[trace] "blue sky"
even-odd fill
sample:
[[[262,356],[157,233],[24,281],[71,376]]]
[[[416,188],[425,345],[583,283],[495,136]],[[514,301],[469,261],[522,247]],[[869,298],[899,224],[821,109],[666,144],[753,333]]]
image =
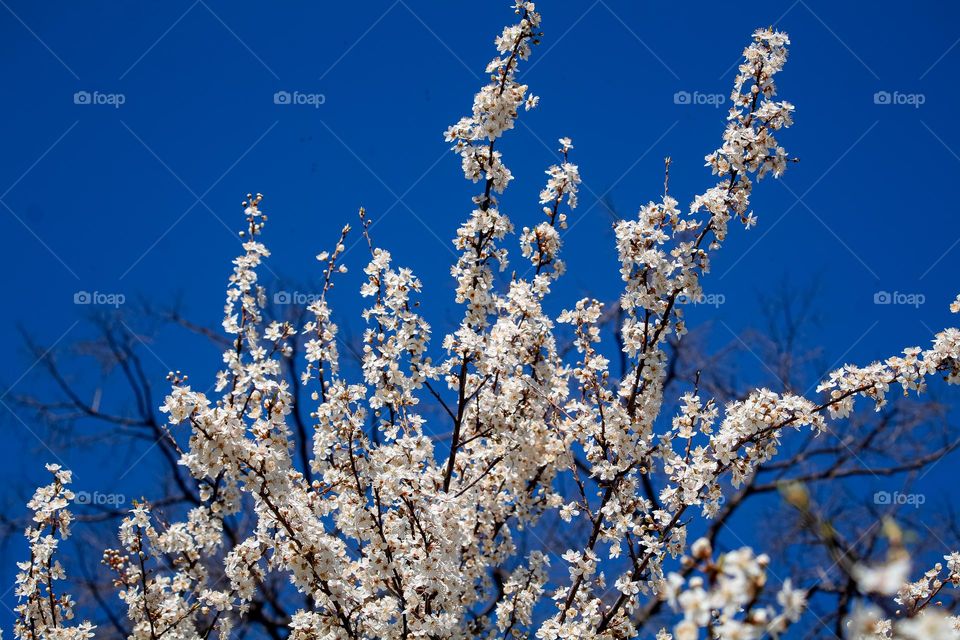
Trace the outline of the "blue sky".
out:
[[[24,413],[9,400],[42,384],[16,330],[23,325],[44,345],[73,343],[86,335],[82,321],[92,307],[73,303],[76,292],[99,292],[164,304],[178,298],[197,321],[218,324],[229,263],[237,252],[243,194],[261,190],[271,219],[264,239],[274,252],[266,282],[278,277],[305,284],[318,275],[314,258],[363,205],[376,223],[373,237],[425,281],[425,307],[439,333],[458,315],[452,301],[450,237],[469,210],[474,186],[463,180],[457,157],[447,151],[441,132],[467,112],[498,32],[512,16],[505,2],[475,3],[403,0],[350,3],[152,2],[87,2],[0,0],[0,69],[6,84],[0,162],[0,215],[5,231],[0,266],[8,276],[0,332],[2,423],[9,433],[4,474],[38,479],[41,464],[54,454],[71,466],[91,468],[90,453],[36,441]],[[502,203],[518,227],[538,220],[536,197],[560,136],[571,136],[585,186],[564,248],[570,271],[553,296],[557,309],[585,294],[612,300],[620,289],[606,200],[624,217],[661,192],[663,156],[672,156],[671,191],[684,203],[712,183],[702,158],[719,144],[726,111],[709,103],[728,94],[739,54],[756,27],[774,24],[792,36],[791,57],[779,81],[781,96],[797,105],[796,126],[781,135],[782,144],[800,160],[781,182],[765,181],[755,189],[756,229],[733,231],[703,288],[725,296],[723,306],[692,311],[693,320],[713,319],[718,340],[728,342],[745,328],[758,325],[756,293],[776,289],[785,278],[801,285],[820,278],[821,343],[825,363],[867,362],[919,343],[952,321],[946,307],[960,289],[955,275],[960,243],[955,186],[960,169],[960,127],[957,120],[960,7],[952,3],[844,3],[807,0],[742,4],[587,1],[542,3],[544,40],[520,75],[542,101],[503,142],[504,159],[516,177]],[[161,336],[150,347],[158,386],[170,367],[208,376],[217,364],[191,343]],[[878,292],[923,296],[924,304],[874,304]],[[78,478],[78,485],[94,487],[117,482],[119,471]],[[355,319],[358,307],[346,293],[342,288],[340,312]],[[276,93],[285,91],[303,104],[277,104]],[[350,253],[355,278],[364,257]],[[755,360],[756,380],[769,377]],[[695,104],[678,104],[678,92]]]

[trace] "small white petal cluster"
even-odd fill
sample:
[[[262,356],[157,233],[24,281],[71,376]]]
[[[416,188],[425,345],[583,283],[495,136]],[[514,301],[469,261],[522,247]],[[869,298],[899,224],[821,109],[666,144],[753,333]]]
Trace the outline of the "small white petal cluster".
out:
[[[533,286],[536,293],[542,297],[549,291],[549,282],[561,276],[565,270],[565,264],[558,257],[562,242],[560,232],[567,228],[568,214],[560,209],[564,199],[570,210],[575,209],[578,203],[577,196],[580,181],[579,168],[568,161],[569,151],[573,148],[572,141],[568,138],[560,138],[563,161],[561,165],[552,165],[546,172],[549,177],[546,185],[540,194],[540,202],[547,220],[540,223],[533,228],[524,227],[519,238],[522,256],[530,260],[535,271]],[[550,268],[547,272],[541,273],[545,268]]]

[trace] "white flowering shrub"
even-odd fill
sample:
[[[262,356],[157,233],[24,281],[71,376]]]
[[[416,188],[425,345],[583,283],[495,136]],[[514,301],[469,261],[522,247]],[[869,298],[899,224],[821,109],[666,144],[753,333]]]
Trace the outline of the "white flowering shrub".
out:
[[[749,639],[782,636],[803,619],[811,592],[793,579],[771,585],[768,555],[747,547],[719,553],[709,537],[687,538],[719,514],[728,484],[740,488],[798,432],[821,434],[831,420],[848,416],[859,398],[880,411],[890,391],[922,393],[931,377],[960,382],[960,330],[936,333],[929,349],[911,348],[882,362],[836,370],[819,386],[820,400],[760,388],[727,405],[705,396],[698,380],[678,398],[665,398],[669,343],[686,335],[681,301],[702,295],[701,282],[729,233],[757,224],[749,204],[755,182],[784,173],[790,157],[777,139],[793,122],[794,105],[777,97],[775,78],[787,60],[788,37],[770,29],[757,30],[743,54],[720,147],[705,157],[715,179],[684,208],[668,189],[614,229],[623,285],[617,333],[627,374],[615,375],[603,342],[605,305],[590,298],[574,301],[555,318],[544,312],[544,301],[563,271],[561,232],[577,203],[580,176],[570,138],[560,138],[561,164],[549,167],[540,197],[544,218],[518,231],[499,201],[512,179],[497,143],[538,100],[516,76],[539,42],[540,17],[531,1],[515,3],[518,20],[496,38],[497,55],[486,67],[490,80],[474,97],[472,110],[444,134],[478,191],[453,243],[460,254],[451,269],[463,315],[454,331],[437,340],[418,309],[421,281],[373,242],[363,210],[359,230],[371,250],[360,294],[366,302],[360,373],[354,380],[345,373],[328,293],[342,270],[348,225],[333,249],[318,256],[323,284],[303,325],[269,320],[258,269],[270,253],[261,241],[266,221],[259,193],[245,201],[244,253],[235,260],[227,291],[223,328],[229,339],[212,394],[197,391],[180,372],[169,374],[172,387],[162,406],[170,439],[198,487],[198,502],[181,521],[168,521],[144,503],[137,503],[120,525],[119,546],[103,555],[128,616],[128,636],[138,640],[226,638],[260,610],[252,605],[266,584],[281,575],[303,597],[284,624],[286,636],[297,640],[377,638],[568,638]],[[955,553],[912,583],[908,551],[891,523],[888,563],[873,566],[841,553],[850,583],[842,627],[850,638],[960,638],[957,620],[935,602],[960,583],[960,557]],[[64,572],[52,555],[69,530],[69,473],[53,468],[57,481],[34,496],[30,561],[20,565],[18,639],[92,637],[90,624],[71,624],[73,601],[54,586]],[[584,534],[560,553],[518,545],[519,534],[548,517]],[[836,548],[843,544],[818,517],[802,486],[785,490],[786,499]],[[496,274],[508,268],[507,238],[516,232],[529,275],[499,286]],[[282,365],[297,335],[303,339],[302,395],[285,376]],[[312,442],[296,442],[292,418],[296,403],[311,403]],[[427,415],[449,424],[449,443],[424,434]],[[670,615],[653,618],[649,603],[665,604]],[[658,492],[647,489],[652,473],[667,480]],[[308,447],[309,466],[297,465],[295,451]],[[678,401],[680,411],[664,420],[661,409]],[[571,349],[563,347],[560,335],[573,335]]]

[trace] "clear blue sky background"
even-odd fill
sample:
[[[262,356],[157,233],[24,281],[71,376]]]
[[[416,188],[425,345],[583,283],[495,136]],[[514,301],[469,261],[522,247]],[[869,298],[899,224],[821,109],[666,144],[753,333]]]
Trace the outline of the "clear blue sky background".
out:
[[[237,254],[243,194],[265,192],[272,273],[304,283],[317,276],[316,256],[363,204],[376,222],[373,235],[424,280],[426,306],[439,332],[457,317],[448,270],[452,238],[474,191],[441,137],[444,129],[467,112],[500,28],[513,17],[506,2],[378,1],[361,3],[138,2],[0,0],[0,73],[4,79],[0,195],[4,242],[0,263],[6,282],[0,319],[0,387],[22,394],[40,383],[15,329],[22,324],[44,344],[70,343],[86,335],[80,319],[92,308],[73,304],[76,291],[115,293],[163,304],[178,296],[198,321],[218,323],[230,260]],[[801,285],[821,276],[824,361],[867,362],[919,343],[952,321],[946,307],[960,289],[956,183],[960,168],[960,126],[957,121],[960,8],[952,2],[852,3],[807,0],[730,4],[589,1],[542,2],[544,40],[520,74],[542,101],[503,142],[504,159],[516,177],[502,204],[518,226],[539,221],[536,197],[560,136],[571,136],[585,185],[564,249],[570,270],[554,296],[558,306],[586,294],[612,300],[620,289],[605,198],[625,217],[661,192],[663,156],[673,156],[671,190],[683,203],[712,183],[702,158],[719,144],[726,107],[675,103],[675,93],[728,96],[739,55],[754,28],[774,24],[792,36],[791,58],[779,81],[782,96],[797,105],[796,126],[782,135],[783,146],[800,159],[781,182],[761,182],[753,198],[760,225],[748,233],[737,227],[716,260],[704,290],[726,296],[721,308],[692,311],[693,319],[716,319],[719,339],[757,323],[756,293],[778,287],[784,276]],[[3,475],[15,493],[53,454],[82,471],[77,487],[114,491],[120,471],[94,471],[104,455],[39,445],[5,395],[1,423],[6,431]],[[217,367],[216,355],[200,361],[196,344],[161,340],[152,345],[157,385],[168,368],[186,369],[201,379]],[[878,290],[924,295],[920,307],[873,304]],[[340,292],[344,315],[359,310],[350,298],[364,255],[360,246],[349,256],[355,275]],[[274,104],[277,91],[324,95],[321,106]],[[75,104],[76,92],[123,95],[123,105]],[[900,100],[924,104],[876,104],[877,91]]]

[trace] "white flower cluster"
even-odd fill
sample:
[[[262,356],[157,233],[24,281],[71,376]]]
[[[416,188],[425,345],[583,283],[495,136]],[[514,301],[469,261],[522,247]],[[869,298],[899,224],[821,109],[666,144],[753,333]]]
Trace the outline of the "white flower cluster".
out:
[[[926,377],[942,371],[946,380],[952,384],[960,383],[960,330],[950,328],[936,334],[931,349],[925,350],[915,347],[905,349],[903,357],[890,357],[883,363],[874,363],[866,367],[846,366],[830,374],[829,378],[818,387],[818,391],[829,391],[830,400],[829,410],[831,417],[846,417],[853,409],[853,397],[859,395],[872,399],[878,411],[886,405],[886,395],[891,385],[900,385],[904,394],[910,391],[923,392],[926,387]]]
[[[30,560],[18,563],[15,594],[20,602],[15,609],[17,617],[14,627],[14,636],[20,640],[83,640],[94,637],[94,626],[86,621],[73,625],[74,602],[71,596],[56,587],[57,583],[65,580],[66,574],[62,565],[54,556],[61,542],[69,538],[73,517],[68,507],[76,495],[67,487],[72,481],[71,473],[55,464],[49,464],[45,467],[54,475],[54,482],[37,489],[27,505],[33,512],[33,525],[27,528],[26,535],[30,548]]]
[[[445,132],[445,138],[461,157],[465,177],[475,182],[484,180],[484,191],[473,199],[476,207],[469,219],[458,231],[455,245],[463,254],[451,271],[458,282],[457,301],[468,303],[467,321],[472,326],[484,326],[488,315],[494,312],[493,275],[488,263],[496,260],[501,270],[506,269],[506,252],[494,244],[514,229],[509,219],[499,212],[494,192],[502,194],[513,175],[502,162],[501,153],[495,149],[495,143],[505,130],[512,129],[521,103],[529,109],[536,105],[537,99],[527,95],[528,86],[518,83],[515,77],[518,64],[530,56],[532,46],[538,42],[540,18],[533,2],[517,0],[515,10],[520,17],[519,23],[506,27],[496,41],[498,55],[486,66],[491,79],[474,97],[472,115],[462,119]]]
[[[526,258],[530,259],[535,270],[534,288],[541,297],[549,291],[549,281],[561,276],[565,270],[565,264],[558,257],[561,245],[560,231],[567,228],[567,213],[560,210],[561,203],[565,199],[570,210],[576,208],[578,187],[581,181],[578,167],[568,161],[569,151],[573,148],[572,141],[568,138],[560,138],[560,144],[564,162],[560,165],[553,165],[545,171],[549,177],[547,184],[540,194],[540,203],[547,220],[540,223],[533,228],[524,227],[519,239],[522,255]],[[540,274],[548,266],[551,270],[545,274]]]
[[[960,553],[954,552],[944,556],[946,572],[942,563],[937,563],[917,581],[911,583],[908,578],[911,565],[910,557],[904,549],[897,547],[885,564],[870,567],[856,564],[851,573],[864,593],[886,596],[896,594],[895,600],[899,608],[891,614],[873,602],[859,603],[845,622],[845,637],[851,640],[960,640],[960,616],[953,615],[933,603],[945,588],[957,589],[960,585]]]
[[[148,505],[137,503],[121,524],[119,537],[122,548],[106,550],[103,561],[115,574],[121,600],[126,604],[131,627],[129,639],[144,640],[165,637],[189,640],[198,640],[207,637],[215,628],[223,639],[229,635],[234,620],[229,613],[244,614],[253,588],[240,593],[235,589],[217,589],[208,562],[222,547],[223,539],[222,502],[211,498],[210,505],[191,509],[186,521],[173,523],[156,529]],[[232,557],[227,557],[224,570],[233,578]]]
[[[786,631],[789,625],[798,621],[806,606],[807,593],[794,587],[788,578],[777,592],[776,599],[779,609],[771,605],[759,605],[759,597],[767,585],[767,567],[770,559],[763,555],[756,555],[752,549],[746,547],[726,553],[713,560],[711,545],[707,539],[701,537],[691,545],[692,558],[685,558],[686,563],[696,565],[701,574],[687,579],[677,573],[669,573],[661,588],[671,607],[682,613],[682,619],[673,629],[673,640],[698,640],[703,629],[709,638],[756,640],[766,637],[778,637]]]

